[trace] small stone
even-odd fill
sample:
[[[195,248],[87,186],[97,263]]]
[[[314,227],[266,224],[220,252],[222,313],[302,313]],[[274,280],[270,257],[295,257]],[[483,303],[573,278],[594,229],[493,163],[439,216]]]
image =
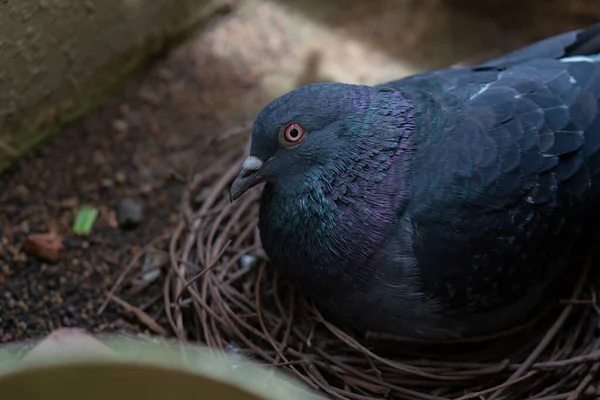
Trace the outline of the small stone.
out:
[[[126,175],[122,172],[117,172],[115,175],[114,179],[117,183],[122,184],[126,182]]]
[[[93,164],[98,166],[103,165],[107,163],[106,158],[103,152],[98,150],[97,150],[93,152],[92,157],[92,162]]]
[[[126,229],[132,229],[138,226],[142,222],[143,218],[143,209],[142,205],[130,198],[120,199],[117,205],[117,220],[121,228]]]
[[[247,269],[251,268],[255,265],[256,261],[256,257],[252,255],[245,255],[241,257],[239,262],[242,269]]]
[[[110,210],[107,214],[107,219],[108,225],[112,228],[116,228],[120,225],[119,224],[117,220],[116,212],[114,210]]]
[[[165,265],[169,262],[169,255],[163,252],[153,252],[151,253],[147,253],[144,260],[142,267],[142,272],[146,272],[159,269]]]
[[[29,190],[26,186],[22,185],[18,185],[14,190],[14,191],[18,196],[23,197],[27,197],[29,194]]]
[[[63,246],[62,239],[57,234],[50,232],[51,233],[36,234],[32,234],[27,237],[23,249],[25,253],[46,261],[55,262],[59,259]]]
[[[113,186],[114,186],[114,184],[113,180],[108,178],[105,178],[101,180],[101,186],[104,188],[109,188]]]
[[[141,281],[142,281],[146,283],[151,283],[153,282],[160,277],[161,273],[160,269],[155,269],[149,271],[145,273],[141,276]]]
[[[129,129],[129,125],[126,121],[119,119],[113,121],[113,128],[118,131],[121,132],[125,132]]]
[[[152,192],[153,188],[153,186],[152,185],[148,183],[143,183],[145,184],[140,185],[140,191],[144,194],[146,195]]]
[[[591,396],[589,397],[594,397],[598,395],[597,390],[597,388],[592,385],[589,385],[584,392],[584,395]]]

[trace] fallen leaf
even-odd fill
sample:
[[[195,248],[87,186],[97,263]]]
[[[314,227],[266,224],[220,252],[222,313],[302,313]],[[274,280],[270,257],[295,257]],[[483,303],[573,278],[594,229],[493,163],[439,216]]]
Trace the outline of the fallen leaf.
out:
[[[78,213],[72,229],[77,234],[86,235],[90,233],[99,213],[97,209],[92,207],[87,206],[81,208]]]

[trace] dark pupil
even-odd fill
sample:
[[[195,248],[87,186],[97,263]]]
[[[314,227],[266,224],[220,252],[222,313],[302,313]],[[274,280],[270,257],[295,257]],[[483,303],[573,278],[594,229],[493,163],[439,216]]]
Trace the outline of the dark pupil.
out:
[[[290,137],[295,139],[299,134],[299,131],[295,128],[290,131]]]

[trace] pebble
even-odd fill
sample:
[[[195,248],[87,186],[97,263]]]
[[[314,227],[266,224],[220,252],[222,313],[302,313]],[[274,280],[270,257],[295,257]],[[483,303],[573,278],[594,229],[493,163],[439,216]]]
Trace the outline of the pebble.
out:
[[[256,258],[252,255],[245,255],[240,258],[239,262],[242,269],[248,269],[254,266],[256,262]]]
[[[63,243],[61,237],[51,231],[50,233],[32,234],[27,237],[24,244],[23,249],[25,253],[46,261],[55,262],[59,260],[63,247]]]
[[[125,198],[119,200],[117,204],[117,220],[120,227],[124,229],[132,229],[138,226],[142,222],[143,218],[143,208],[141,204],[129,198]]]

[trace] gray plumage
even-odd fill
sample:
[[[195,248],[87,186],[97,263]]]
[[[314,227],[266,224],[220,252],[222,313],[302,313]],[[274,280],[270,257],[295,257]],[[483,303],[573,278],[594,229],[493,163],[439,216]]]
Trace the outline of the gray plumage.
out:
[[[300,88],[273,101],[258,115],[253,128],[251,159],[231,188],[233,200],[258,182],[265,182],[259,225],[264,248],[276,269],[296,287],[314,299],[331,317],[356,329],[441,339],[496,332],[522,321],[547,293],[571,261],[589,249],[600,219],[598,204],[600,197],[600,24],[586,30],[568,32],[475,67],[433,71],[372,87],[334,83],[315,84]]]

